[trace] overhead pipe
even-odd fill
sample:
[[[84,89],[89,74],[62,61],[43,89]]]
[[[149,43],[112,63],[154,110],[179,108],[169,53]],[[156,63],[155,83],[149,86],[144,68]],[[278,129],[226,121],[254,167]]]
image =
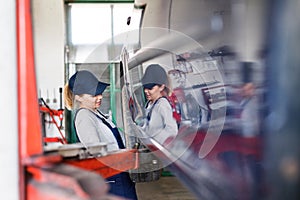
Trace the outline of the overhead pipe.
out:
[[[181,53],[187,52],[194,49],[199,49],[203,50],[203,53],[208,53],[212,49],[216,48],[217,46],[216,38],[220,37],[220,32],[211,33],[210,31],[200,36],[199,35],[199,30],[193,27],[183,33],[173,30],[165,29],[166,33],[165,35],[159,38],[148,44],[145,44],[144,47],[139,50],[129,59],[128,64],[129,70],[147,61],[165,54],[170,53],[180,54]],[[156,31],[156,29],[165,30],[162,28],[143,28],[143,31]]]

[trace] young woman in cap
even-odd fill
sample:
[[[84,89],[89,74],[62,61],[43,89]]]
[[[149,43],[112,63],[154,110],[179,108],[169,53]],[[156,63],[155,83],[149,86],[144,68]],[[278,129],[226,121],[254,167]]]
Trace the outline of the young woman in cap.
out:
[[[108,151],[111,151],[125,148],[122,138],[117,128],[111,120],[110,120],[102,113],[97,109],[101,106],[102,94],[103,92],[109,84],[101,82],[90,72],[85,70],[81,70],[76,72],[69,80],[64,89],[64,96],[65,104],[68,109],[75,109],[76,113],[74,119],[74,123],[77,137],[79,142],[85,144],[99,142],[104,142],[108,143]],[[110,185],[110,189],[109,193],[130,199],[137,200],[135,185],[130,178],[128,172],[123,172],[118,174],[107,179],[107,180]]]
[[[173,113],[172,108],[167,97],[170,93],[170,86],[168,77],[164,69],[160,65],[156,64],[152,64],[147,67],[143,77],[142,78],[142,83],[147,101],[145,108],[147,117],[145,126],[143,128],[147,136],[154,138],[158,142],[162,144],[167,144],[171,141],[176,137],[178,131],[178,127],[176,121],[173,117]]]

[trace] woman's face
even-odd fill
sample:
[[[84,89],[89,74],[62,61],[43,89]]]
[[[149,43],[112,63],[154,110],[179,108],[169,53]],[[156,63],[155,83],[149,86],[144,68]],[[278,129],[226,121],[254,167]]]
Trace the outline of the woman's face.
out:
[[[80,103],[80,107],[83,108],[87,108],[93,110],[95,110],[100,107],[102,98],[102,94],[95,96],[93,96],[88,94],[84,94],[77,97],[79,98],[77,99]]]
[[[160,85],[162,86],[156,85],[150,89],[144,88],[145,95],[148,101],[153,102],[157,100],[158,98],[162,97],[162,91],[164,90],[165,86],[166,85]]]

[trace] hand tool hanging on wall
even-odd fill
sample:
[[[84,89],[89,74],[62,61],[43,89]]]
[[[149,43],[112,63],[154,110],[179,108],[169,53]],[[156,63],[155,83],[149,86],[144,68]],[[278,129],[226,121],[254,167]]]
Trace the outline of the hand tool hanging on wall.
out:
[[[40,102],[42,103],[40,106],[40,111],[46,113],[48,113],[51,118],[51,123],[55,123],[54,124],[57,128],[60,134],[61,138],[44,138],[44,141],[47,142],[61,142],[62,144],[66,144],[67,142],[67,141],[64,136],[62,132],[61,131],[63,116],[63,111],[65,110],[61,109],[55,110],[56,109],[51,109],[48,105],[44,100],[43,98],[40,98]],[[54,117],[55,116],[59,117],[59,119],[61,123],[61,124],[59,127]]]

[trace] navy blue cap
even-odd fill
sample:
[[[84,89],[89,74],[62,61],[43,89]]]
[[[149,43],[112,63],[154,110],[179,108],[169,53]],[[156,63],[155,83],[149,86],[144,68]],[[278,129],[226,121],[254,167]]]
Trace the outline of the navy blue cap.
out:
[[[103,93],[106,88],[109,84],[102,82],[99,81],[94,74],[93,75],[90,71],[84,70],[80,70],[82,71],[77,71],[69,80],[69,87],[73,93],[74,95],[89,94],[95,96],[96,96]]]
[[[151,83],[146,83],[148,84],[143,84],[143,88],[146,89],[152,90],[151,89],[155,86],[159,84]]]
[[[167,87],[168,83],[168,80],[167,75],[165,71],[160,65],[156,64],[152,64],[147,67],[143,77],[142,76],[142,80],[141,80],[144,87],[149,87],[154,84],[157,85],[161,85],[165,84]]]

